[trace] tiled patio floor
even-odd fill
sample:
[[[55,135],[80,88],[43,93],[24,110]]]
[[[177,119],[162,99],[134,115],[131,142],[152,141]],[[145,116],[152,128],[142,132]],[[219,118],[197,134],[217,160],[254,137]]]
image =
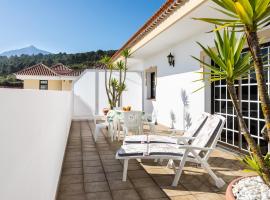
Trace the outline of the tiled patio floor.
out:
[[[93,140],[91,130],[93,124],[86,121],[74,121],[72,124],[61,177],[58,196],[58,200],[110,200],[108,199],[123,200],[151,199],[160,200],[166,199],[179,200],[218,200],[225,199],[225,195],[226,185],[221,190],[215,187],[210,177],[200,168],[190,165],[185,168],[178,187],[170,187],[174,176],[172,170],[151,161],[144,161],[140,164],[137,160],[130,161],[127,182],[122,182],[122,163],[115,159],[115,152],[122,143],[116,142],[111,143],[105,131],[98,139],[97,144]],[[228,183],[235,178],[246,174],[241,171],[242,167],[233,155],[224,152],[220,150],[216,150],[209,160],[210,165],[217,175],[222,177]]]

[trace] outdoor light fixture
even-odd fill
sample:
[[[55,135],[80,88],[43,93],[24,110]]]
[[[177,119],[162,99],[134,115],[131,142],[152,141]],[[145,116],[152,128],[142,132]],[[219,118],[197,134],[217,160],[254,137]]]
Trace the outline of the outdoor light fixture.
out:
[[[171,53],[167,56],[169,65],[174,67],[175,63],[174,57]]]

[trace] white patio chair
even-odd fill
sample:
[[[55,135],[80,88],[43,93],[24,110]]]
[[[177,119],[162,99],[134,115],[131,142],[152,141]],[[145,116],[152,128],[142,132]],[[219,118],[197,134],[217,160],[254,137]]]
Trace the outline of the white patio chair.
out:
[[[174,137],[175,133],[174,131],[170,136],[152,135],[152,134],[148,136],[146,135],[136,135],[126,136],[123,142],[123,144],[134,143],[146,143],[148,138],[148,142],[151,143],[163,143],[182,144],[187,144],[193,137],[197,137],[196,136],[204,125],[207,119],[210,115],[209,113],[204,112],[194,121],[192,125],[188,130],[184,132],[183,136]]]
[[[134,134],[141,134],[143,130],[142,129],[142,112],[140,111],[126,111],[128,112],[123,112],[123,122],[122,126],[124,135],[124,139],[126,136],[131,131],[136,133]]]
[[[97,140],[98,136],[101,132],[101,129],[106,128],[108,128],[108,132],[111,138],[111,142],[112,141],[115,139],[116,135],[116,131],[115,127],[117,122],[116,121],[115,116],[115,112],[112,110],[111,110],[107,113],[106,120],[106,121],[102,123],[96,123],[97,120],[95,116],[94,120],[95,128],[94,137],[95,143]]]
[[[225,123],[225,118],[217,115],[212,115],[214,116],[209,116],[202,129],[190,144],[183,145],[163,143],[155,143],[133,144],[125,144],[117,151],[116,155],[116,159],[123,159],[124,161],[123,177],[122,181],[126,181],[128,167],[128,163],[129,159],[165,159],[180,160],[179,167],[176,171],[172,186],[177,186],[184,167],[186,162],[192,162],[200,164],[209,174],[214,180],[216,185],[218,188],[222,187],[225,183],[222,178],[217,177],[210,167],[207,161],[208,157],[215,148]]]

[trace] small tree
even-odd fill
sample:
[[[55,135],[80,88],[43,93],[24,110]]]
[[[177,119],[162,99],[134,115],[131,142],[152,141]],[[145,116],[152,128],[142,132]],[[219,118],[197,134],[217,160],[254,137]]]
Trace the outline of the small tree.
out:
[[[231,33],[226,29],[224,29],[223,38],[219,32],[220,31],[216,31],[215,50],[214,50],[209,47],[205,47],[199,43],[198,43],[206,54],[212,59],[215,64],[213,65],[208,64],[198,58],[192,57],[202,63],[205,68],[209,69],[209,72],[201,72],[204,76],[204,78],[211,82],[222,80],[226,80],[227,88],[238,118],[241,133],[243,134],[249,145],[250,149],[252,153],[251,159],[248,158],[244,160],[246,164],[251,164],[246,161],[251,160],[255,161],[256,167],[248,165],[253,168],[258,168],[257,172],[262,178],[266,184],[270,186],[270,165],[268,157],[265,160],[260,149],[256,144],[249,131],[245,122],[242,114],[240,110],[240,106],[239,101],[234,84],[235,80],[247,77],[249,70],[253,70],[253,68],[250,64],[250,53],[245,54],[247,55],[241,56],[241,55],[246,39],[243,35],[239,39],[235,36],[235,32],[233,29]]]
[[[121,55],[123,56],[124,60],[125,61],[119,60],[121,61],[116,62],[116,64],[113,63],[110,57],[106,56],[103,57],[100,62],[105,65],[105,87],[108,100],[110,107],[110,109],[112,109],[118,105],[119,107],[121,102],[120,102],[123,91],[126,89],[125,81],[126,81],[127,64],[127,60],[130,56],[130,50],[126,49],[122,51]],[[114,77],[113,77],[113,73],[119,73],[119,80]],[[108,74],[108,70],[109,72],[109,77]]]
[[[262,52],[261,51],[257,31],[270,25],[270,0],[211,0],[221,8],[214,8],[218,11],[224,14],[229,18],[223,18],[219,19],[215,18],[195,18],[200,20],[217,25],[219,29],[226,27],[233,27],[237,28],[237,31],[241,31],[245,33],[250,51],[253,58],[254,63],[254,67],[256,75],[256,79],[258,84],[259,96],[260,98],[262,111],[265,119],[266,133],[264,133],[265,138],[269,143],[270,133],[270,99],[267,90],[267,84],[266,86],[263,70]]]

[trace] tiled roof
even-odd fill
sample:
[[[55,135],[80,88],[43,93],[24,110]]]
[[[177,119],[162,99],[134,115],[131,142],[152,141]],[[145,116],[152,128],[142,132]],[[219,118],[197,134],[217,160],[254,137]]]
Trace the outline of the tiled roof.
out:
[[[128,40],[112,57],[113,60],[115,60],[120,54],[123,50],[127,48],[131,48],[133,46],[143,38],[154,29],[161,23],[164,21],[179,8],[186,2],[189,0],[167,0],[161,7],[145,24]]]
[[[37,76],[60,76],[57,73],[45,65],[41,63],[34,65],[30,67],[24,69],[20,71],[15,73],[16,75],[20,75]]]
[[[73,72],[73,70],[72,70],[66,66],[61,63],[57,63],[59,64],[56,64],[52,66],[51,66],[50,70],[51,69],[57,73],[63,75],[67,74],[71,72]]]
[[[82,71],[75,71],[60,63],[54,65],[50,68],[45,65],[41,63],[40,63],[24,69],[20,71],[15,73],[15,75],[19,75],[34,76],[78,76],[80,75]]]

